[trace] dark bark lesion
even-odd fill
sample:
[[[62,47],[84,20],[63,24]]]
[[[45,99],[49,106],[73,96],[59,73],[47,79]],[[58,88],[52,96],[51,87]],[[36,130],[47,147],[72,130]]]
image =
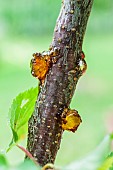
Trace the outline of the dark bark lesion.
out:
[[[54,33],[52,42],[50,48],[54,49],[55,48],[59,49],[59,54],[55,57],[57,58],[56,62],[52,64],[47,73],[43,84],[40,84],[40,92],[35,106],[35,110],[29,122],[28,137],[28,142],[27,147],[30,153],[34,156],[37,161],[42,166],[48,163],[54,163],[57,152],[60,147],[60,144],[63,131],[62,128],[62,114],[65,108],[69,108],[70,103],[74,93],[79,77],[82,75],[86,68],[86,63],[83,56],[82,48],[82,44],[87,22],[92,6],[93,0],[63,0],[61,9],[56,25]]]

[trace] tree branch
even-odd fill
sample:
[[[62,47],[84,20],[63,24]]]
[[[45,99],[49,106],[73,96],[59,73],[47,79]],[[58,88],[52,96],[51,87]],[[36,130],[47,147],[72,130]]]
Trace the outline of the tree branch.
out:
[[[87,22],[92,6],[93,0],[63,0],[61,9],[56,25],[50,49],[54,50],[57,49],[59,53],[51,59],[56,62],[52,62],[51,66],[48,71],[45,78],[43,83],[40,86],[40,92],[35,106],[35,110],[29,122],[28,143],[27,147],[29,151],[35,158],[38,163],[43,166],[47,163],[54,163],[55,158],[58,150],[60,146],[61,139],[63,131],[62,128],[62,114],[65,108],[69,108],[70,103],[75,90],[78,79],[82,75],[86,68],[86,64],[84,59],[84,55],[82,51],[82,44],[84,35],[86,28]]]

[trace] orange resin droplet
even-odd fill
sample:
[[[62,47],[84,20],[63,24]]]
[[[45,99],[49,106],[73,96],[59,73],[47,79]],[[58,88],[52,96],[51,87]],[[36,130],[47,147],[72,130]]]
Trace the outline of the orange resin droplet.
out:
[[[85,57],[85,55],[83,51],[81,53],[81,58],[84,59]]]
[[[83,59],[82,58],[79,62],[79,70],[83,73],[81,74],[85,73],[86,69],[87,69],[87,65],[85,60]]]
[[[66,115],[66,113],[65,111],[66,117],[61,120],[63,120],[62,123],[62,128],[63,130],[67,130],[70,131],[75,132],[82,121],[80,116],[76,110],[68,110]]]
[[[39,79],[42,83],[42,85],[44,81],[47,73],[49,70],[52,64],[52,63],[56,63],[57,62],[57,58],[54,58],[59,55],[59,49],[54,47],[55,48],[50,48],[49,51],[44,51],[41,53],[37,53],[33,54],[33,59],[31,61],[31,72],[33,76]]]
[[[39,80],[43,80],[45,77],[49,69],[50,65],[50,56],[45,56],[47,55],[43,56],[39,53],[35,53],[37,54],[34,54],[34,57],[31,61],[31,70],[32,68],[31,72],[33,76],[38,78]]]

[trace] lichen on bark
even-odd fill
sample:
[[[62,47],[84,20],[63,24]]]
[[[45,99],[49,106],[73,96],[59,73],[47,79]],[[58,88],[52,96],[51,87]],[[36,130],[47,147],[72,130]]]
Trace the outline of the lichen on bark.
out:
[[[40,92],[36,102],[35,109],[33,114],[29,122],[28,137],[28,142],[27,147],[29,151],[35,158],[38,163],[42,166],[48,163],[54,163],[57,152],[60,147],[60,144],[63,131],[61,126],[62,122],[62,114],[65,108],[69,108],[70,103],[74,93],[79,78],[83,73],[86,68],[86,63],[83,57],[82,47],[83,39],[86,28],[87,22],[92,6],[93,0],[63,0],[60,13],[58,18],[56,24],[53,37],[53,40],[50,46],[50,50],[55,48],[59,49],[59,54],[56,58],[56,62],[52,63],[51,67],[46,75],[45,79],[43,84],[40,84]]]

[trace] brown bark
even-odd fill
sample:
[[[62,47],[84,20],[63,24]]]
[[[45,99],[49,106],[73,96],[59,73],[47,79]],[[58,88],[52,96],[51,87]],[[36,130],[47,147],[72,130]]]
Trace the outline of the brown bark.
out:
[[[92,6],[93,0],[63,0],[61,9],[56,25],[51,46],[53,48],[59,48],[59,54],[57,57],[57,62],[53,63],[46,76],[44,84],[40,86],[40,92],[35,106],[35,110],[29,122],[28,139],[28,144],[27,146],[29,151],[36,159],[38,163],[42,166],[48,163],[54,163],[57,152],[60,146],[61,139],[63,131],[61,127],[61,116],[64,109],[69,107],[71,100],[75,90],[78,79],[81,74],[79,67],[79,62],[81,58],[82,46],[83,39],[86,28],[87,22]]]

